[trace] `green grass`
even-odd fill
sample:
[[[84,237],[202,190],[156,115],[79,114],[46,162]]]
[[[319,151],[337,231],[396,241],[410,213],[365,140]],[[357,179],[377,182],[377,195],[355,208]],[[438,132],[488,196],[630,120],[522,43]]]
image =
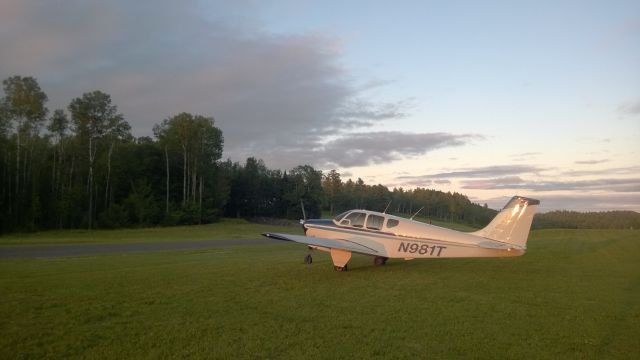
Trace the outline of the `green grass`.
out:
[[[347,273],[334,272],[327,254],[315,253],[313,266],[301,263],[306,251],[303,245],[288,244],[218,248],[205,251],[185,251],[40,260],[0,260],[0,358],[82,357],[97,358],[444,358],[638,358],[640,354],[640,231],[544,230],[532,232],[527,255],[517,258],[485,259],[391,260],[385,267],[373,267],[370,257],[355,256]],[[183,233],[185,239],[194,238],[189,232]]]
[[[223,219],[220,223],[202,225],[113,230],[66,230],[4,235],[0,237],[0,246],[7,245],[33,245],[56,244],[101,243],[146,242],[179,241],[184,240],[238,239],[255,239],[264,231],[293,233],[302,234],[301,226],[276,226],[251,223],[241,219]]]
[[[301,226],[278,226],[252,223],[242,219],[224,219],[220,222],[213,224],[185,226],[129,229],[107,230],[56,230],[28,233],[19,233],[0,236],[0,246],[33,245],[117,243],[136,242],[157,242],[191,240],[240,239],[255,239],[264,231],[302,234]],[[472,231],[476,229],[463,224],[445,222],[433,220],[433,225],[450,228],[460,231]],[[428,223],[428,219],[419,220]]]

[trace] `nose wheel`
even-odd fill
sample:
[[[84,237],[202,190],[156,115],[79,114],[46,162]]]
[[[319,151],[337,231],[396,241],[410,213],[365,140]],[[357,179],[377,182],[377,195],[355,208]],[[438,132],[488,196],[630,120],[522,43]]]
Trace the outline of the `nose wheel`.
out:
[[[347,265],[343,266],[334,266],[334,270],[339,272],[343,272],[347,271]]]

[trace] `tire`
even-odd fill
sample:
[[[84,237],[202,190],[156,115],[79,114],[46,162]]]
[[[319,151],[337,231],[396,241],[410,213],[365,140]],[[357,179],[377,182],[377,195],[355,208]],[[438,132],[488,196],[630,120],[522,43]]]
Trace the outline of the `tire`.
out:
[[[376,266],[380,266],[385,265],[388,258],[379,256],[376,256],[374,259],[374,265]]]

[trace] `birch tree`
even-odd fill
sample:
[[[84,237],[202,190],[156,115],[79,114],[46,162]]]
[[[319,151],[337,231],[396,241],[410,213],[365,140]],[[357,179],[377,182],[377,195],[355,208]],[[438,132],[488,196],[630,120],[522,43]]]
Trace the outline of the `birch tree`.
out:
[[[206,170],[214,167],[222,154],[223,139],[221,130],[215,127],[213,118],[186,113],[182,113],[165,120],[154,128],[154,132],[165,150],[167,186],[166,201],[166,208],[168,212],[169,194],[169,177],[170,173],[169,152],[179,152],[182,159],[182,191],[181,202],[183,207],[188,204],[197,203],[201,214]]]
[[[47,129],[53,136],[55,147],[52,159],[52,177],[51,179],[52,191],[55,196],[60,185],[61,171],[62,171],[61,167],[64,160],[64,143],[68,134],[69,126],[69,120],[63,109],[58,109],[54,111]]]
[[[103,140],[106,135],[112,133],[114,128],[119,124],[128,130],[128,125],[124,121],[121,114],[118,114],[116,106],[111,103],[111,96],[100,91],[94,91],[92,92],[83,94],[80,98],[73,99],[69,106],[76,135],[87,150],[88,169],[87,180],[88,206],[88,228],[91,229],[94,215],[94,168],[99,142]]]
[[[124,119],[121,114],[116,114],[107,120],[107,127],[105,133],[105,138],[108,147],[107,154],[107,171],[105,187],[105,207],[110,207],[109,195],[111,190],[111,162],[115,144],[120,141],[132,140],[132,136],[130,132],[131,127]]]
[[[25,163],[21,165],[21,157],[23,144],[39,132],[41,126],[45,120],[47,112],[45,104],[48,99],[47,96],[41,89],[35,78],[31,77],[12,76],[3,81],[3,85],[5,96],[3,103],[9,118],[12,120],[16,138],[15,187],[16,196],[19,195],[21,183],[20,176],[26,181],[28,160],[26,157],[23,161]]]

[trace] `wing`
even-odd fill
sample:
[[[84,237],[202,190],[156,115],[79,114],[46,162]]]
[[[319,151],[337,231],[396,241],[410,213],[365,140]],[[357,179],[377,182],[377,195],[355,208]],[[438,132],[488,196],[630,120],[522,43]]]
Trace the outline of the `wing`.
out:
[[[379,252],[371,248],[353,241],[340,239],[330,239],[287,234],[275,233],[264,233],[261,235],[278,240],[291,241],[309,245],[344,250],[369,255],[378,255]]]

